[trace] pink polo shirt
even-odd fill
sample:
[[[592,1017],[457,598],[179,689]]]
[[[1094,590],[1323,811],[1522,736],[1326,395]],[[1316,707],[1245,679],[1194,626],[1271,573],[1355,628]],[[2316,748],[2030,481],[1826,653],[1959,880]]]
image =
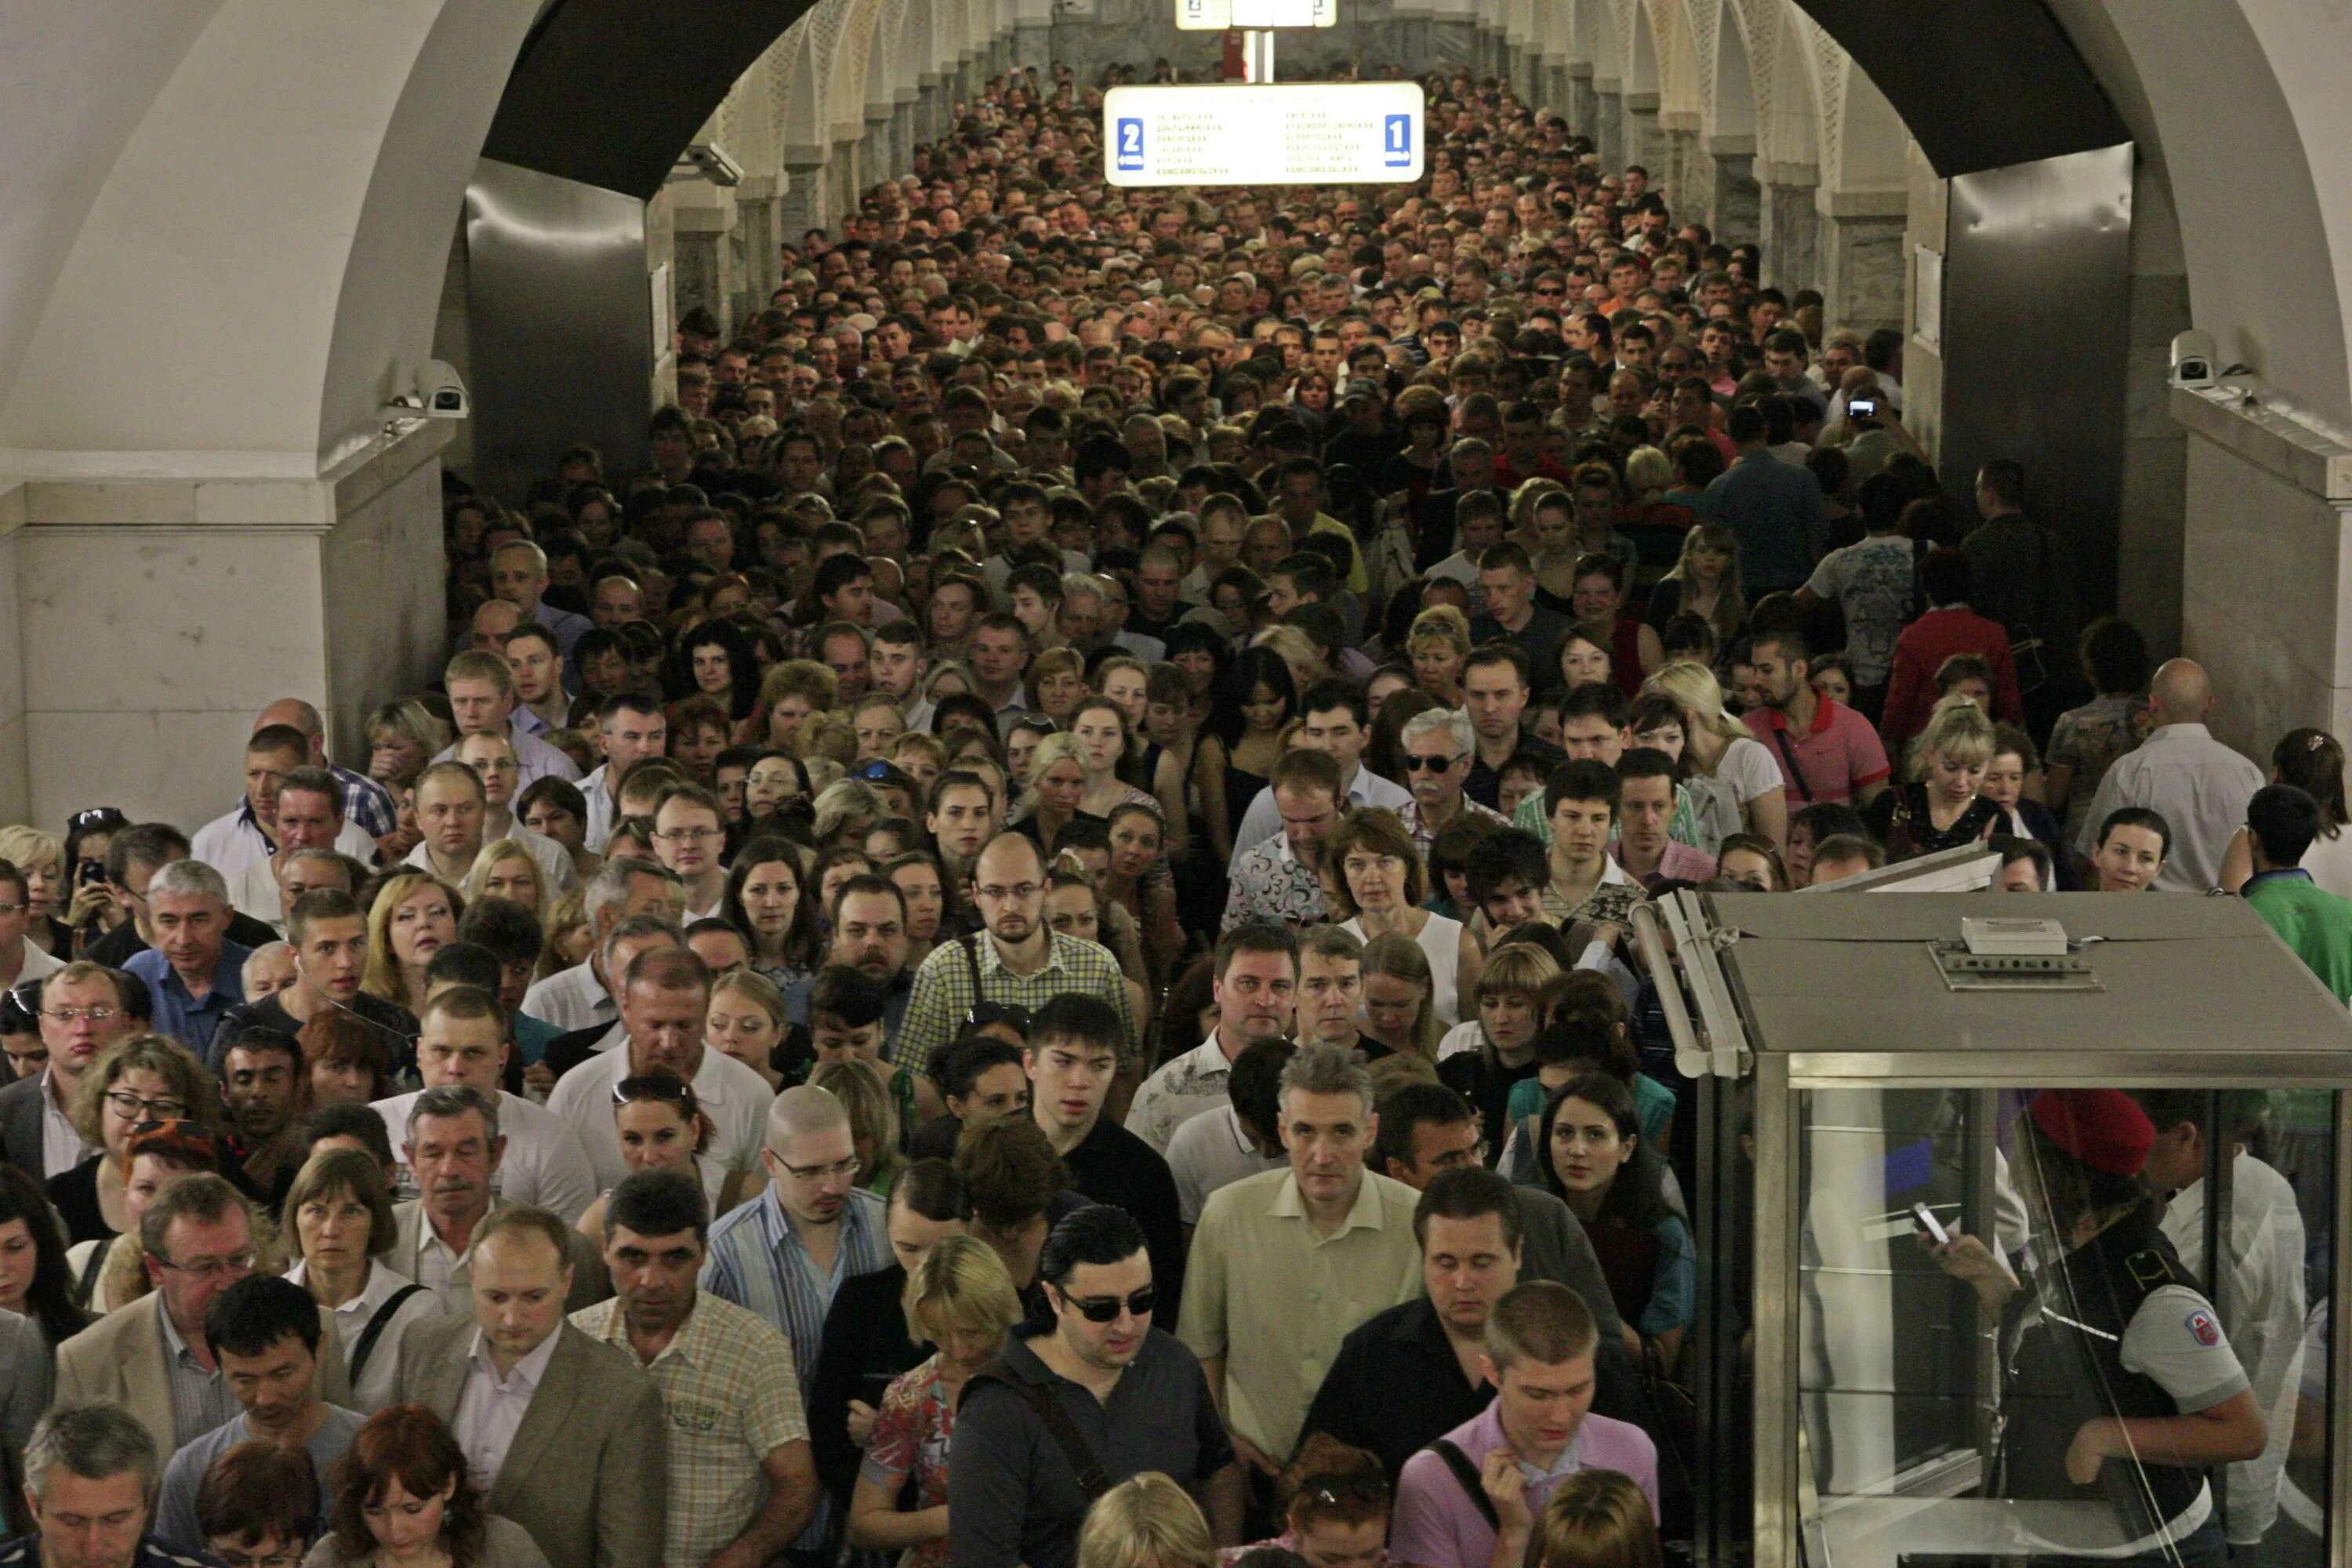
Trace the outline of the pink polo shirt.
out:
[[[1889,763],[1876,730],[1856,711],[1826,697],[1818,697],[1812,723],[1805,734],[1796,734],[1780,710],[1767,707],[1751,710],[1742,717],[1756,739],[1770,752],[1787,779],[1788,804],[1792,812],[1809,804],[1849,801],[1857,791],[1889,777]],[[1803,777],[1801,789],[1789,764],[1791,751]]]
[[[1483,1568],[1492,1554],[1496,1534],[1452,1469],[1435,1451],[1424,1449],[1407,1461],[1400,1476],[1391,1526],[1389,1555],[1392,1563],[1412,1568]],[[1544,1475],[1527,1479],[1526,1498],[1531,1513],[1539,1513],[1552,1489],[1568,1476],[1584,1469],[1613,1469],[1630,1477],[1648,1498],[1654,1519],[1658,1509],[1655,1446],[1638,1426],[1588,1414],[1566,1449]],[[1476,1470],[1487,1453],[1504,1442],[1496,1404],[1491,1403],[1481,1415],[1445,1434]]]

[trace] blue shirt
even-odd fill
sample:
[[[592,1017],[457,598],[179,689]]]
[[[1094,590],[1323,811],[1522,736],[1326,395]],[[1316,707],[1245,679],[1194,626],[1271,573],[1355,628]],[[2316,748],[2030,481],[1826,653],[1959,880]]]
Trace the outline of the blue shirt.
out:
[[[1793,590],[1805,584],[1826,542],[1827,530],[1820,485],[1810,470],[1783,462],[1764,450],[1746,453],[1737,464],[1709,485],[1702,510],[1706,515],[1731,529],[1738,538],[1741,576],[1751,599],[1760,592]]]
[[[207,996],[198,1001],[159,949],[150,947],[127,961],[123,969],[146,984],[152,1000],[154,1030],[169,1035],[200,1056],[205,1053],[227,1012],[243,1005],[242,969],[253,949],[225,939]]]

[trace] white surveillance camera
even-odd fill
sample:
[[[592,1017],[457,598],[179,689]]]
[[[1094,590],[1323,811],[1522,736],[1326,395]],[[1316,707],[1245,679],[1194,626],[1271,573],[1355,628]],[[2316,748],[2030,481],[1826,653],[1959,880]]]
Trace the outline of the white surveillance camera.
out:
[[[2210,334],[2203,331],[2189,331],[2177,335],[2171,343],[2171,379],[2175,385],[2189,389],[2210,388],[2217,384],[2219,375],[2214,342]]]
[[[429,360],[418,377],[417,390],[422,401],[422,411],[428,418],[462,419],[470,415],[470,398],[456,369],[446,362]]]

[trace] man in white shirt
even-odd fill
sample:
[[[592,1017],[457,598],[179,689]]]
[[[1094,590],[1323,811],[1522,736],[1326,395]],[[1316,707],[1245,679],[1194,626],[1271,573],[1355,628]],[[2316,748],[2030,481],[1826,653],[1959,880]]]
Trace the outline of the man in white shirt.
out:
[[[569,756],[538,737],[524,732],[512,720],[517,700],[511,669],[502,654],[468,651],[455,656],[446,668],[445,683],[452,714],[459,737],[486,732],[503,736],[511,742],[520,769],[517,789],[526,788],[541,777],[553,775],[577,784],[581,771]],[[457,751],[454,744],[433,759],[436,762],[453,760]]]
[[[591,853],[603,853],[617,818],[620,784],[627,771],[642,759],[665,755],[667,747],[667,720],[658,696],[641,693],[621,693],[607,700],[599,711],[598,736],[604,762],[579,783],[589,807],[583,843]]]
[[[69,1110],[89,1065],[102,1052],[140,1027],[123,1004],[121,987],[112,973],[97,963],[78,961],[49,976],[40,987],[38,1029],[48,1060],[39,1075],[22,1078],[0,1089],[0,1154],[41,1183],[80,1164],[92,1152],[73,1125]],[[0,900],[10,898],[9,884],[0,880]]]
[[[215,868],[235,889],[243,874],[257,867],[266,881],[269,862],[278,847],[276,841],[278,804],[286,778],[309,765],[310,742],[300,731],[289,725],[268,725],[256,731],[247,742],[244,757],[246,793],[236,808],[200,828],[191,842],[191,857]],[[366,865],[373,863],[375,843],[362,828],[341,820],[341,789],[336,790],[338,827],[331,847]]]
[[[2112,763],[2095,791],[2075,847],[2086,861],[2097,850],[2101,826],[2116,810],[2131,805],[2155,810],[2171,829],[2172,839],[2156,879],[2157,890],[2206,892],[2218,885],[2221,858],[2232,835],[2244,824],[2247,804],[2266,781],[2256,764],[2212,738],[2205,721],[2215,700],[2207,673],[2192,660],[2173,658],[2158,668],[2150,686],[2149,703],[2153,723],[2144,742]]]
[[[716,794],[698,784],[681,784],[663,794],[655,810],[655,851],[659,861],[679,878],[687,900],[683,921],[688,924],[719,916],[728,879],[723,855],[726,836],[724,810]]]
[[[1215,951],[1212,997],[1219,1012],[1219,1022],[1199,1047],[1163,1064],[1144,1081],[1132,1100],[1126,1120],[1126,1128],[1165,1154],[1177,1130],[1192,1117],[1227,1105],[1232,1065],[1250,1044],[1283,1037],[1291,1026],[1298,967],[1297,938],[1286,927],[1266,921],[1238,925],[1223,936]]]
[[[28,940],[31,903],[28,879],[20,868],[0,863],[0,989],[12,987],[21,981],[40,980],[64,967],[62,963]]]
[[[1399,810],[1413,799],[1410,791],[1361,767],[1361,760],[1370,739],[1370,712],[1362,687],[1351,682],[1333,679],[1312,685],[1301,700],[1302,721],[1291,742],[1297,748],[1325,752],[1339,765],[1343,809],[1366,806]],[[1281,831],[1284,823],[1270,784],[1252,800],[1234,836],[1228,874],[1238,868],[1243,853]]]
[[[571,854],[562,844],[525,825],[512,812],[512,802],[520,787],[520,764],[509,739],[485,731],[465,737],[457,743],[455,760],[472,770],[482,784],[484,802],[479,837],[484,844],[509,838],[524,846],[539,870],[544,901],[550,903],[577,884],[578,873]]]
[[[236,874],[225,874],[234,909],[283,930],[285,904],[280,878],[289,861],[299,850],[317,849],[346,854],[345,794],[334,775],[322,767],[304,766],[289,772],[278,784],[273,815],[274,853],[244,865]]]
[[[657,917],[677,925],[686,909],[684,889],[675,874],[651,861],[625,857],[607,860],[584,886],[583,901],[593,941],[587,960],[533,984],[524,995],[521,1011],[567,1032],[617,1019],[617,1003],[597,966],[598,957],[622,921],[638,916]]]
[[[715,1127],[708,1155],[729,1169],[753,1169],[774,1094],[751,1068],[704,1045],[704,1030],[712,976],[702,960],[680,944],[638,953],[626,966],[619,1007],[624,1041],[563,1074],[547,1107],[580,1134],[600,1187],[614,1185],[627,1174],[614,1119],[613,1092],[623,1079],[663,1071],[692,1085],[700,1108]]]
[[[1504,541],[1507,520],[1500,498],[1491,491],[1474,490],[1463,493],[1455,508],[1454,521],[1459,548],[1430,569],[1428,577],[1462,583],[1471,596],[1470,614],[1475,617],[1485,614],[1485,592],[1479,582],[1479,561],[1486,550]]]
[[[1167,1144],[1166,1158],[1178,1189],[1180,1217],[1187,1230],[1196,1225],[1209,1194],[1232,1183],[1286,1164],[1287,1156],[1280,1142],[1277,1086],[1280,1073],[1296,1048],[1289,1041],[1276,1037],[1249,1045],[1229,1065],[1226,1105],[1198,1113],[1182,1123]]]
[[[470,985],[454,985],[436,990],[420,1018],[417,1060],[425,1091],[450,1085],[469,1088],[497,1102],[505,1147],[490,1186],[495,1197],[545,1208],[569,1222],[575,1222],[595,1196],[596,1187],[585,1152],[569,1125],[538,1104],[500,1089],[507,1058],[511,1048],[503,1011],[493,995]],[[417,1091],[376,1101],[370,1107],[383,1118],[397,1147]],[[404,1159],[399,1162],[395,1195],[404,1201],[420,1196],[416,1179]]]

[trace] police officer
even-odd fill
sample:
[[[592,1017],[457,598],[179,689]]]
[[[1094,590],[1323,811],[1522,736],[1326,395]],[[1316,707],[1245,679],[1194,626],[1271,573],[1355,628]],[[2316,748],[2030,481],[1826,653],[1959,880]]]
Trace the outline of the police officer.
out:
[[[2120,1090],[2041,1090],[2017,1125],[2015,1171],[2035,1224],[2041,1264],[2030,1287],[2022,1287],[1998,1253],[1965,1233],[1927,1247],[1948,1272],[1969,1284],[2000,1328],[2003,1419],[1991,1494],[2013,1500],[2106,1504],[2114,1525],[2076,1544],[2105,1549],[2097,1563],[2211,1568],[2227,1561],[2227,1545],[2205,1469],[2257,1457],[2264,1447],[2265,1422],[2215,1311],[2159,1228],[2159,1205],[2140,1176],[2155,1137],[2148,1116]],[[2032,1559],[2039,1564],[2074,1562],[2059,1552]]]

